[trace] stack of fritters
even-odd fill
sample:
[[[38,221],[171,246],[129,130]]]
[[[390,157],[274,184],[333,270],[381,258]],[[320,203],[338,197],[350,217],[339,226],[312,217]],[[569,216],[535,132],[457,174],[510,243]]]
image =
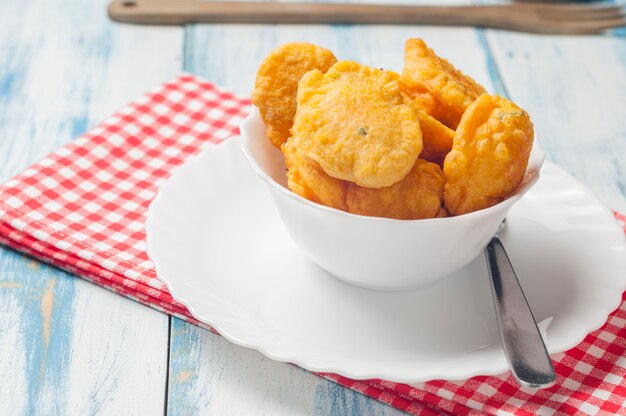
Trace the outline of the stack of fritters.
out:
[[[527,113],[507,99],[487,94],[483,87],[438,56],[420,39],[408,39],[405,48],[405,66],[401,75],[390,71],[366,66],[350,61],[337,61],[331,51],[308,43],[289,43],[275,49],[262,63],[258,72],[253,99],[266,126],[269,140],[284,152],[288,173],[288,186],[294,192],[309,200],[354,214],[402,219],[420,219],[463,214],[495,205],[514,192],[523,179],[533,141],[533,126]]]

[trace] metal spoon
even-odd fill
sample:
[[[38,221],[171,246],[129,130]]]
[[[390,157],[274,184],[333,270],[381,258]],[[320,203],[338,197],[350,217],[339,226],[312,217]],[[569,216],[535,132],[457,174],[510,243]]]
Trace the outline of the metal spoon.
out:
[[[498,324],[505,355],[512,372],[515,378],[521,386],[537,389],[547,388],[553,385],[556,379],[556,375],[552,364],[534,318],[504,247],[496,233],[485,249],[485,255],[489,272],[493,297]],[[505,225],[503,221],[498,231]]]

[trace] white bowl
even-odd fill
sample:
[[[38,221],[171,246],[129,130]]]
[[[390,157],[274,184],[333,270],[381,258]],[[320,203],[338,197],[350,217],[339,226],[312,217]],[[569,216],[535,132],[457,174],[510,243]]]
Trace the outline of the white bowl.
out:
[[[400,220],[356,215],[315,203],[299,196],[287,188],[286,169],[283,154],[267,140],[265,126],[260,117],[257,108],[253,109],[241,126],[242,150],[253,167],[268,186],[285,227],[295,242],[315,263],[339,278],[353,284],[372,289],[395,290],[411,289],[427,285],[441,279],[464,266],[481,253],[510,209],[537,181],[544,157],[536,138],[531,154],[525,178],[514,194],[504,201],[489,208],[456,217],[415,220]]]

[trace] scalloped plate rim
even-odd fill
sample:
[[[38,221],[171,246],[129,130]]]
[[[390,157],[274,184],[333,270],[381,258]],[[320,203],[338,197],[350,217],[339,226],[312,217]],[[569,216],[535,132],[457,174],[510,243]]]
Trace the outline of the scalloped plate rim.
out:
[[[335,366],[313,363],[305,357],[300,357],[296,350],[290,354],[282,353],[275,353],[270,346],[260,345],[234,334],[230,328],[220,322],[219,316],[208,317],[201,313],[197,309],[184,293],[179,292],[175,283],[162,268],[157,241],[158,237],[155,233],[155,216],[158,211],[159,206],[165,198],[171,187],[175,188],[177,183],[185,178],[189,171],[214,151],[220,151],[221,144],[209,144],[198,154],[191,157],[184,163],[173,171],[171,175],[161,186],[149,209],[146,222],[147,246],[148,255],[155,265],[157,276],[166,286],[175,300],[184,305],[195,319],[212,327],[221,335],[228,340],[238,345],[256,350],[273,360],[292,363],[310,371],[329,373],[334,373],[357,380],[376,378],[385,379],[405,383],[417,383],[435,379],[460,380],[479,375],[489,376],[502,374],[508,371],[508,366],[493,360],[491,366],[484,367],[477,369],[468,367],[465,371],[459,369],[425,373],[411,377],[402,377],[382,371],[376,372],[367,372],[347,369]],[[610,303],[602,303],[603,309],[594,315],[598,319],[588,320],[579,330],[579,334],[566,342],[562,342],[555,347],[555,342],[549,345],[550,355],[565,351],[579,344],[590,333],[604,325],[609,314],[615,310],[621,303],[621,294],[626,288],[626,277],[622,283],[621,288],[622,292]],[[593,198],[595,203],[603,208],[607,215],[612,215],[611,211],[601,204],[593,192],[552,162],[546,161],[544,167],[557,170],[560,174],[572,178],[587,197]],[[618,223],[614,222],[615,229],[622,233]],[[238,138],[232,138],[227,141],[237,142]],[[258,186],[262,186],[260,180]]]

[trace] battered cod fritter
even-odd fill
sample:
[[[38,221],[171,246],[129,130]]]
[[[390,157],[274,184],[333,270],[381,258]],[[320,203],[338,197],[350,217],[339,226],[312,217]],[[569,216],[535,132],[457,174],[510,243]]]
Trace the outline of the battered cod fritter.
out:
[[[317,70],[310,71],[301,80],[298,87],[297,110],[292,130],[294,144],[303,155],[316,161],[326,173],[333,177],[353,182],[361,186],[375,188],[389,186],[399,181],[410,171],[422,149],[422,138],[416,111],[409,98],[401,92],[397,80],[397,74],[347,61],[339,61],[324,74]]]
[[[453,147],[444,162],[444,172],[447,180],[444,195],[445,207],[452,215],[460,215],[492,206],[500,202],[514,192],[523,179],[532,147],[534,135],[533,126],[527,113],[509,100],[496,96],[483,94],[469,107],[463,116],[454,136]]]
[[[291,42],[283,45],[275,49],[267,56],[258,69],[254,91],[252,97],[253,104],[258,108],[262,119],[266,125],[267,135],[271,143],[278,148],[288,139],[296,110],[296,96],[299,81],[305,73],[313,69],[317,69],[324,72],[335,63],[336,59],[332,52],[326,49],[312,44],[299,42]]]
[[[408,39],[405,45],[405,64],[401,80],[406,89],[410,91],[416,91],[425,90],[438,100],[440,107],[434,106],[435,110],[430,110],[430,114],[452,129],[456,129],[462,115],[470,104],[481,94],[486,92],[484,88],[471,78],[465,75],[446,60],[436,55],[432,49],[428,48],[422,39]]]
[[[347,182],[334,178],[325,173],[316,162],[305,157],[297,151],[293,144],[293,140],[289,140],[282,146],[282,150],[285,156],[286,165],[288,169],[287,176],[289,189],[301,196],[312,201],[323,205],[342,210],[347,211],[346,198],[346,194]]]
[[[376,189],[364,188],[352,183],[348,183],[346,199],[349,212],[362,215],[411,220],[433,218],[439,215],[442,206],[445,178],[439,166],[418,158],[413,168],[402,180],[388,187]]]

